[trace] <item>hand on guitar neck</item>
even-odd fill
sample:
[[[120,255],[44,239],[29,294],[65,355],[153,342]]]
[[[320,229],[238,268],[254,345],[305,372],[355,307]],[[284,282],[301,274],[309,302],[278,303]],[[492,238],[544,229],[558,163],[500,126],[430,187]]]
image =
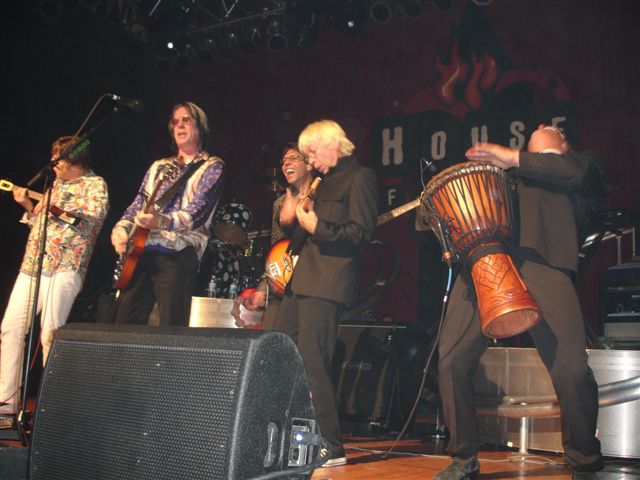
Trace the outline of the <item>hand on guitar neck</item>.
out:
[[[43,201],[44,195],[38,192],[32,191],[24,187],[17,186],[7,180],[2,179],[0,182],[0,190],[11,191],[15,201],[23,207],[30,214],[37,215],[41,210],[43,205],[47,202]],[[49,208],[50,212],[61,220],[71,225],[76,225],[80,219],[65,211],[54,204],[51,204]],[[34,206],[32,200],[39,202]]]
[[[301,198],[296,207],[296,217],[301,228],[302,228],[312,235],[315,233],[317,227],[318,219],[313,207],[313,199],[318,186],[321,180],[321,177],[316,177],[312,183],[306,195]]]

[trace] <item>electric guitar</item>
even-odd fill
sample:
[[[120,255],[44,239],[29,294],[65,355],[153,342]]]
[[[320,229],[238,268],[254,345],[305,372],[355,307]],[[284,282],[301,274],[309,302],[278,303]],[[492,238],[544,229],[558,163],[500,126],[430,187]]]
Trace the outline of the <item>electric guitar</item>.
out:
[[[409,202],[394,209],[379,216],[377,220],[377,227],[412,210],[420,206],[421,201],[420,197],[419,197]]]
[[[76,225],[80,219],[67,212],[55,205],[50,205],[49,210],[50,212],[62,221],[71,225]],[[14,190],[20,187],[5,179],[0,179],[0,190],[12,192]],[[40,202],[45,195],[38,192],[27,190],[27,194],[30,199]]]
[[[283,239],[275,243],[268,252],[265,267],[265,275],[273,294],[279,297],[281,297],[287,284],[290,280],[297,262],[298,256],[304,242],[306,235],[300,245],[295,245],[295,249],[291,247],[296,231],[291,240],[287,239]],[[379,216],[377,220],[377,227],[395,218],[416,208],[420,205],[420,197]],[[312,184],[309,194],[314,195],[316,186]]]
[[[267,256],[265,268],[265,275],[272,292],[279,297],[283,296],[284,290],[292,275],[301,249],[307,237],[308,232],[298,225],[290,239],[283,239],[275,243],[271,248]],[[316,177],[309,188],[309,190],[301,200],[305,209],[308,205],[314,197],[318,186],[321,181],[321,177]]]
[[[150,230],[134,224],[130,232],[126,252],[119,254],[113,274],[113,287],[119,291],[126,287],[130,281],[137,266],[139,258],[144,249]],[[142,210],[143,213],[148,213],[157,198],[160,188],[165,181],[173,181],[179,171],[179,166],[178,159],[173,159],[170,163],[165,166],[159,174],[158,178],[144,204]]]

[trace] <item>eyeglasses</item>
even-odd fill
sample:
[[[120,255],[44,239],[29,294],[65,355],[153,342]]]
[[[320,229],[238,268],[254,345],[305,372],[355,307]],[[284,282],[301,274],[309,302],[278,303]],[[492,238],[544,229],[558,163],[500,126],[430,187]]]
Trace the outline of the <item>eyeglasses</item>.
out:
[[[191,125],[193,124],[195,120],[192,116],[188,115],[184,115],[184,116],[177,118],[173,118],[169,121],[173,127],[177,126],[181,123],[185,124],[186,125]]]
[[[297,154],[293,155],[288,155],[282,158],[280,162],[282,164],[286,163],[288,161],[298,161],[296,162],[302,161],[306,163],[306,159],[304,156]]]

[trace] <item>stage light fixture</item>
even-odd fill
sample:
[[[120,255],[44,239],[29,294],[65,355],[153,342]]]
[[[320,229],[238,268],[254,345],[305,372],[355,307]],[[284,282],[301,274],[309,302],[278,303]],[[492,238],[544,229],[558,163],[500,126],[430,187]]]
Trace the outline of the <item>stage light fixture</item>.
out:
[[[287,48],[288,43],[288,39],[285,34],[283,25],[281,21],[277,20],[273,20],[269,25],[267,29],[267,45],[269,49],[275,52],[280,52]]]
[[[328,16],[335,29],[341,33],[350,34],[354,34],[360,31],[366,23],[367,15],[365,4],[363,0],[341,0],[336,2],[328,8]]]
[[[392,15],[392,6],[388,0],[377,0],[370,6],[369,13],[371,17],[375,22],[380,24],[384,24],[388,23],[391,19]]]
[[[422,13],[422,8],[423,0],[399,0],[398,4],[401,11],[405,16],[411,19],[415,19],[420,17]]]
[[[242,35],[242,40],[240,44],[240,48],[244,54],[251,55],[255,54],[257,51],[257,44],[259,40],[261,35],[260,31],[257,26],[253,25],[248,26],[250,27],[244,27]]]
[[[195,56],[198,62],[202,64],[208,64],[212,62],[215,58],[216,42],[211,38],[203,38],[197,43],[197,47],[195,52]]]
[[[234,32],[227,32],[223,37],[218,47],[217,51],[218,55],[222,60],[229,61],[236,57],[238,48],[239,42],[238,34]]]

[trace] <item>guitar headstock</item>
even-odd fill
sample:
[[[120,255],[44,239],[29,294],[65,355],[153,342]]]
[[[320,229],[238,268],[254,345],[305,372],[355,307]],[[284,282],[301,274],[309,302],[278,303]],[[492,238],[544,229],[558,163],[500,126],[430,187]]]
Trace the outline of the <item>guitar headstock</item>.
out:
[[[12,191],[14,186],[14,184],[13,183],[9,181],[4,179],[0,179],[0,190],[8,191]]]
[[[179,161],[181,157],[173,158],[169,163],[167,163],[164,167],[161,173],[160,172],[160,177],[161,181],[172,181],[176,179],[180,171],[180,163]]]

